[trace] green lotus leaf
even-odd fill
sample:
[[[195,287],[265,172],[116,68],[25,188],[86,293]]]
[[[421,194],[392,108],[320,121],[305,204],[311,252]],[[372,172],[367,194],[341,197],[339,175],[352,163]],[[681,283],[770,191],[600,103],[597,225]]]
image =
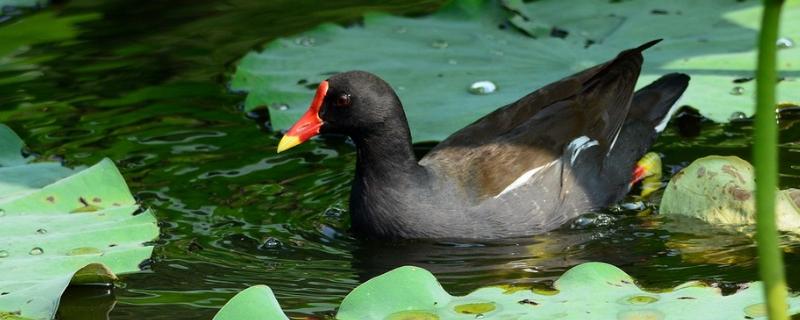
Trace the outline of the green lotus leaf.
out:
[[[139,264],[151,255],[153,247],[142,243],[155,239],[158,235],[155,217],[149,210],[142,209],[132,197],[123,178],[111,160],[105,159],[93,166],[82,170],[73,170],[61,167],[58,163],[39,162],[31,163],[32,158],[23,156],[23,142],[8,128],[0,123],[0,235],[0,298],[0,318],[13,316],[28,319],[50,319],[54,316],[60,296],[68,284],[106,283],[117,278],[115,274],[139,271]]]
[[[32,7],[45,5],[48,1],[44,0],[0,0],[0,8],[8,6],[15,7]]]
[[[317,83],[335,72],[358,69],[376,73],[393,85],[404,104],[415,141],[440,140],[483,115],[548,83],[614,57],[619,51],[636,46],[653,39],[664,38],[663,42],[646,51],[640,86],[668,72],[684,72],[692,75],[692,81],[682,101],[699,109],[705,115],[717,121],[725,121],[733,114],[739,112],[749,115],[753,113],[753,81],[746,81],[753,76],[755,65],[755,41],[761,8],[758,2],[680,0],[667,2],[653,0],[596,2],[591,0],[569,1],[546,0],[529,2],[508,1],[502,6],[495,2],[454,0],[435,14],[419,18],[372,14],[365,16],[362,24],[348,27],[327,24],[290,38],[281,38],[268,43],[263,51],[249,53],[240,61],[231,83],[231,89],[247,91],[245,110],[268,106],[273,128],[286,129],[305,111]],[[785,3],[781,31],[788,36],[800,33],[800,0]],[[800,65],[790,61],[800,61],[800,49],[794,47],[780,50],[780,74],[791,79],[800,75]],[[779,100],[797,103],[800,99],[800,82],[786,80],[778,84]],[[474,94],[467,89],[477,81],[491,81],[498,88],[490,94]]]
[[[289,319],[281,310],[280,306],[270,288],[263,285],[258,285],[247,288],[237,294],[223,306],[213,319],[216,320],[237,320],[241,319],[264,320],[272,320]]]
[[[431,273],[418,267],[400,267],[361,284],[345,297],[336,316],[340,320],[384,319],[389,320],[488,319],[618,319],[623,320],[646,319],[703,319],[716,320],[765,318],[761,282],[751,283],[735,294],[723,296],[718,288],[709,287],[699,282],[688,282],[672,289],[655,292],[641,289],[630,276],[618,268],[605,263],[589,262],[573,267],[557,280],[552,291],[502,287],[489,287],[481,288],[465,296],[450,296]],[[280,311],[277,303],[268,288],[256,285],[240,293],[225,305],[215,319],[287,319]],[[800,296],[790,296],[789,306],[792,314],[800,313]]]
[[[703,220],[714,225],[741,227],[755,225],[755,184],[754,169],[750,163],[734,156],[708,156],[697,160],[673,176],[663,194],[660,209],[660,214],[686,216]],[[780,230],[800,233],[800,200],[798,190],[790,189],[777,192],[776,219]]]

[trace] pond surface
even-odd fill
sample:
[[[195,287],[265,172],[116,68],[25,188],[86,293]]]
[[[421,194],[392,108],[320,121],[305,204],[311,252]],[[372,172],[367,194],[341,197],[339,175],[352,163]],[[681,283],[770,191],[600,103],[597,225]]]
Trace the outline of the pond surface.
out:
[[[355,160],[354,148],[344,138],[332,137],[315,140],[284,154],[274,154],[279,137],[239,110],[245,96],[228,91],[226,85],[238,58],[272,39],[301,32],[323,22],[356,23],[363,12],[373,10],[415,15],[431,12],[442,3],[434,0],[391,1],[376,5],[371,1],[164,1],[57,1],[41,10],[6,10],[0,29],[0,91],[0,121],[9,125],[45,158],[60,159],[70,166],[90,165],[107,156],[117,163],[138,199],[155,210],[162,229],[152,260],[142,265],[144,272],[125,276],[112,288],[70,288],[59,311],[59,319],[209,319],[234,293],[257,283],[271,286],[284,309],[293,317],[329,317],[346,293],[365,280],[401,265],[418,265],[433,271],[450,293],[464,294],[480,286],[507,284],[546,286],[571,266],[587,261],[605,261],[619,266],[650,288],[667,288],[689,280],[704,280],[732,293],[741,283],[757,279],[754,242],[748,236],[693,221],[674,221],[644,212],[619,210],[589,214],[554,232],[536,237],[491,243],[363,242],[348,235],[347,198]],[[663,154],[668,173],[708,154],[735,155],[750,160],[751,122],[746,119],[724,126],[704,121],[688,128],[700,129],[698,137],[687,138],[676,124],[671,125],[653,148]],[[782,122],[781,187],[800,187],[800,124],[787,121]],[[800,241],[784,241],[790,288],[800,291]]]

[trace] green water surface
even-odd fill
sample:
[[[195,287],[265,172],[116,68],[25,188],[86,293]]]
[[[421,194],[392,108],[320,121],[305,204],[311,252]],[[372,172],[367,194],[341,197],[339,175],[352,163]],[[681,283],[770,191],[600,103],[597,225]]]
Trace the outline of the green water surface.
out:
[[[355,24],[364,11],[380,10],[409,15],[426,14],[442,4],[439,0],[389,1],[291,1],[287,0],[171,1],[74,0],[56,1],[44,9],[3,9],[0,25],[0,121],[9,125],[44,158],[61,159],[69,166],[89,165],[109,156],[119,165],[137,199],[156,210],[162,230],[152,261],[143,262],[144,272],[125,276],[115,286],[70,288],[61,304],[59,319],[208,319],[235,293],[254,284],[269,284],[290,316],[330,316],[345,294],[364,280],[400,265],[418,265],[433,271],[451,293],[462,294],[485,285],[546,286],[571,266],[587,261],[603,261],[617,265],[651,288],[667,288],[689,280],[705,280],[731,293],[743,282],[757,280],[754,245],[750,237],[693,221],[674,221],[636,211],[612,211],[588,215],[554,232],[532,238],[488,243],[366,242],[348,235],[347,198],[355,161],[353,146],[341,137],[328,137],[313,141],[286,153],[274,154],[279,135],[264,127],[265,116],[240,112],[244,94],[231,92],[225,87],[238,58],[274,38],[293,35],[323,22]],[[750,156],[751,121],[743,120],[724,126],[702,121],[700,137],[686,138],[672,124],[654,148],[663,154],[667,172],[706,154]],[[782,121],[781,186],[800,187],[800,123]],[[788,285],[800,291],[800,242],[786,238]]]

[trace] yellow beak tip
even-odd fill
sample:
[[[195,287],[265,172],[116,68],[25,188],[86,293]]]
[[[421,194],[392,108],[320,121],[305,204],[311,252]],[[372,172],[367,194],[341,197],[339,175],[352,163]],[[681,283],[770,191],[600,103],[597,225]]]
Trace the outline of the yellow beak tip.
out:
[[[285,135],[280,141],[277,147],[277,153],[279,153],[301,144],[300,140],[297,136],[293,136]]]

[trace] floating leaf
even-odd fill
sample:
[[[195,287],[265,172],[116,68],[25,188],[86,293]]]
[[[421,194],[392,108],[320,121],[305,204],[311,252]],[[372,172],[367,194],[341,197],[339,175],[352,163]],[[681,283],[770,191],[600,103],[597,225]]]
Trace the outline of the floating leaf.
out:
[[[49,319],[53,317],[61,294],[68,284],[108,282],[116,278],[115,273],[138,272],[140,263],[151,256],[153,247],[142,244],[157,237],[158,231],[153,213],[139,207],[131,195],[122,176],[111,161],[106,159],[91,167],[78,171],[63,168],[57,163],[29,163],[22,153],[23,142],[6,127],[0,124],[0,235],[0,297],[0,314],[12,314],[31,319]],[[94,210],[81,210],[89,207]]]
[[[243,290],[226,303],[213,319],[216,320],[237,320],[241,319],[264,320],[272,320],[289,319],[282,311],[270,288],[262,285],[257,285]]]
[[[45,0],[0,0],[0,9],[7,6],[14,7],[32,7],[45,5],[48,2]]]
[[[376,14],[366,15],[362,24],[348,28],[327,24],[294,37],[278,39],[268,44],[263,51],[250,53],[241,60],[231,83],[232,89],[247,91],[246,110],[268,105],[273,127],[286,129],[306,110],[316,84],[335,72],[358,69],[376,73],[390,83],[403,101],[415,141],[440,140],[483,115],[548,83],[614,57],[619,51],[636,46],[653,39],[664,38],[663,42],[646,51],[640,86],[668,72],[686,72],[692,76],[692,81],[682,101],[699,109],[705,115],[717,121],[727,121],[732,113],[739,112],[749,115],[753,113],[753,82],[733,83],[734,79],[753,77],[755,61],[755,37],[761,9],[758,2],[718,1],[612,1],[600,2],[588,0],[571,1],[566,8],[563,1],[547,0],[529,2],[507,1],[504,8],[494,2],[455,0],[435,14],[420,19]],[[800,64],[790,62],[800,60],[800,48],[780,49],[780,74],[791,79],[778,84],[781,101],[800,101],[800,82],[790,80],[800,74]],[[800,1],[788,1],[785,6],[782,32],[791,35],[800,32]],[[492,83],[492,90],[475,94],[475,83]],[[731,95],[735,87],[742,88]]]
[[[735,156],[708,156],[697,160],[673,176],[665,190],[662,199],[660,209],[660,214],[688,216],[703,220],[714,225],[723,225],[739,227],[755,225],[755,202],[754,198],[755,184],[754,170],[751,164]],[[776,212],[777,223],[780,230],[789,231],[800,233],[800,204],[793,201],[794,190],[785,190],[777,193]]]
[[[762,284],[758,282],[750,284],[735,294],[723,296],[718,288],[709,287],[697,282],[689,282],[669,290],[654,292],[643,290],[636,285],[634,279],[616,267],[603,263],[590,262],[573,267],[554,283],[555,291],[543,293],[538,290],[510,290],[506,287],[488,287],[479,289],[465,296],[452,296],[445,291],[430,272],[416,267],[401,267],[370,280],[354,289],[343,301],[336,316],[340,320],[383,319],[391,320],[410,319],[426,320],[445,319],[615,319],[625,320],[644,319],[707,319],[711,320],[750,319],[764,316]],[[226,304],[215,319],[285,319],[271,293],[264,286],[256,286],[243,291]],[[800,296],[790,297],[790,313],[800,313]]]

